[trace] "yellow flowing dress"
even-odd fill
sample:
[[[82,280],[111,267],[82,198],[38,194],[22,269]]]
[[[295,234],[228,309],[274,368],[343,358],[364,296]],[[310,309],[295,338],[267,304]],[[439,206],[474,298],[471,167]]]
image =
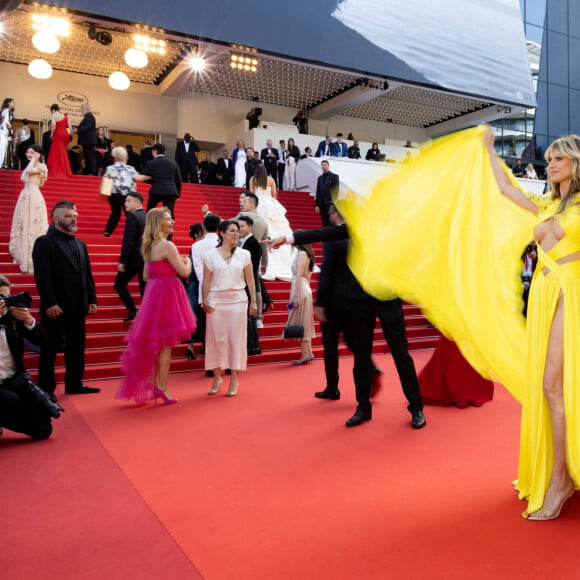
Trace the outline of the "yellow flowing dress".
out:
[[[529,300],[527,329],[522,313],[521,284],[521,253],[532,238],[534,224],[553,217],[558,204],[546,196],[527,194],[539,207],[539,215],[524,210],[500,194],[483,140],[487,128],[475,127],[437,140],[424,148],[412,162],[373,186],[369,194],[349,196],[338,202],[352,237],[349,265],[364,289],[378,299],[388,299],[395,294],[423,307],[426,315],[447,337],[456,342],[463,355],[482,376],[500,381],[523,406],[518,481],[519,497],[530,500],[524,516],[541,508],[552,470],[553,456],[550,414],[541,386],[550,329],[560,290],[564,295],[565,315],[564,393],[567,427],[567,457],[570,474],[577,486],[580,482],[580,385],[574,383],[580,372],[580,260],[560,266],[554,261],[580,249],[580,205],[573,204],[564,216],[556,216],[567,234],[546,256],[541,250]],[[552,271],[546,275],[542,271],[545,266]]]

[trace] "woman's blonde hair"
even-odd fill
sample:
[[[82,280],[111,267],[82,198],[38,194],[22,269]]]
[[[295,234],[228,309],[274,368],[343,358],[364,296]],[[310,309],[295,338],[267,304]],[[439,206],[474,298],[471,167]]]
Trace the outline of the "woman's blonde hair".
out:
[[[558,154],[571,160],[573,168],[572,173],[572,179],[568,193],[564,199],[562,199],[560,189],[560,183],[552,183],[548,172],[548,186],[553,200],[557,199],[561,200],[557,213],[564,213],[568,207],[574,200],[574,195],[580,192],[580,137],[573,134],[555,140],[550,144],[545,153],[545,157],[546,161],[550,162],[551,158]]]
[[[141,251],[143,257],[146,261],[150,261],[152,244],[165,238],[162,229],[162,222],[166,215],[171,215],[170,210],[166,207],[161,208],[154,208],[148,211],[146,217],[146,222],[142,238]]]

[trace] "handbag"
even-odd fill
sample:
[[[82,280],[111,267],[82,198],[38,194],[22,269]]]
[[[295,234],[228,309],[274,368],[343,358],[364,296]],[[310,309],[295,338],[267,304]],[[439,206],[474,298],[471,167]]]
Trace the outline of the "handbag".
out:
[[[98,199],[101,201],[107,201],[110,197],[113,191],[114,183],[112,178],[106,175],[102,179],[99,190],[99,195]]]
[[[283,335],[284,339],[299,339],[303,338],[304,334],[304,326],[296,323],[300,321],[300,314],[298,310],[289,305],[289,309],[292,309],[287,322],[284,328]]]

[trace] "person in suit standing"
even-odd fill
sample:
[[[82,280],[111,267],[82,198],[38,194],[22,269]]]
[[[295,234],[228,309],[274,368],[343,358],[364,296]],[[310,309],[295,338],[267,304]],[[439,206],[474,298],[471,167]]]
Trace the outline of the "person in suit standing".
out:
[[[250,179],[254,176],[257,166],[262,164],[261,160],[257,157],[257,153],[251,147],[247,147],[247,161],[245,162],[246,182],[246,189],[249,189],[249,185]]]
[[[149,160],[150,162],[153,158],[153,153],[152,146],[150,141],[144,141],[144,147],[140,151],[139,155],[142,167],[144,167]]]
[[[326,136],[326,139],[320,142],[316,151],[315,156],[316,157],[329,156],[333,156],[334,146],[331,136]]]
[[[377,371],[372,359],[372,351],[376,319],[379,318],[384,336],[392,354],[404,394],[408,402],[407,408],[412,417],[411,424],[414,429],[422,429],[427,424],[423,411],[423,403],[414,363],[408,351],[408,344],[406,336],[402,302],[399,298],[394,297],[390,300],[379,300],[371,296],[364,291],[354,276],[352,276],[348,293],[351,303],[352,342],[354,349],[354,364],[353,373],[356,392],[357,408],[353,416],[346,421],[346,427],[357,426],[372,419],[372,405],[371,401],[374,378]],[[351,239],[345,223],[307,231],[295,232],[291,235],[280,237],[270,241],[271,247],[275,248],[285,243],[300,245],[318,242],[331,242]]]
[[[35,281],[40,295],[40,310],[42,326],[47,331],[47,344],[40,352],[38,372],[39,387],[48,393],[52,400],[56,400],[55,389],[55,361],[60,339],[64,336],[65,342],[65,394],[78,394],[99,393],[100,389],[86,386],[82,382],[85,364],[85,332],[86,314],[95,314],[97,310],[97,296],[86,244],[74,236],[77,229],[78,213],[72,201],[59,201],[50,213],[53,221],[46,234],[37,238],[33,250],[33,258]]]
[[[127,288],[130,281],[137,275],[138,277],[141,297],[143,297],[146,284],[144,280],[144,261],[141,252],[141,245],[143,233],[145,227],[146,215],[143,209],[143,196],[137,192],[131,192],[126,195],[125,201],[126,219],[121,252],[117,268],[117,275],[113,286],[128,311],[128,317],[123,320],[128,323],[135,318],[137,311],[134,301]]]
[[[142,180],[152,180],[152,186],[149,192],[147,207],[147,211],[155,207],[160,203],[169,209],[173,219],[174,217],[174,209],[176,201],[180,196],[182,184],[182,180],[179,167],[176,162],[170,159],[165,156],[165,145],[158,143],[153,146],[153,159],[146,164],[143,170]]]
[[[231,186],[233,184],[235,173],[233,165],[233,161],[229,157],[229,153],[227,149],[223,149],[222,156],[217,161],[217,170],[216,177],[218,181],[218,184]]]
[[[278,188],[278,180],[277,182],[278,170],[279,154],[277,149],[273,148],[271,139],[268,139],[266,143],[266,147],[261,150],[260,158],[265,167],[267,171],[268,176],[272,177]]]
[[[91,111],[91,106],[87,103],[81,104],[81,111],[83,118],[77,127],[76,131],[78,138],[78,144],[82,146],[85,163],[85,174],[90,175],[97,175],[97,168],[95,147],[97,143],[96,124],[95,118]]]
[[[198,165],[198,161],[196,153],[200,151],[199,146],[189,133],[185,133],[183,141],[178,142],[175,155],[175,159],[180,168],[182,180],[184,182],[199,183],[197,169]]]
[[[333,144],[333,156],[338,157],[348,157],[348,151],[347,144],[343,140],[343,133],[337,133],[337,140]]]
[[[277,181],[278,185],[278,189],[283,189],[285,172],[286,170],[287,158],[289,154],[288,150],[286,149],[286,145],[284,140],[280,140],[279,143],[280,147],[279,149],[278,172],[278,179]]]
[[[253,228],[253,219],[247,215],[242,215],[237,219],[240,233],[238,244],[241,248],[250,252],[256,293],[258,293],[260,276],[260,265],[262,249],[260,244],[252,232]],[[259,302],[256,314],[252,315],[248,312],[248,322],[247,347],[248,355],[257,355],[262,353],[259,342],[257,323],[257,316],[262,316]]]
[[[339,176],[331,172],[329,162],[326,160],[321,161],[322,175],[318,176],[315,200],[315,211],[320,214],[323,227],[330,225],[328,214],[328,210],[333,202],[333,196],[338,193],[339,183]]]

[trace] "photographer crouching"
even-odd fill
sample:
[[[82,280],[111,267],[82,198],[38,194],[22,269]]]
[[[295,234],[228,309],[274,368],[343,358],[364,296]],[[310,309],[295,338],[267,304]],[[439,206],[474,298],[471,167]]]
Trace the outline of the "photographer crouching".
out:
[[[5,277],[0,275],[0,434],[4,428],[27,435],[36,440],[48,439],[52,432],[51,418],[58,418],[63,409],[49,399],[47,394],[33,383],[24,367],[24,338],[41,347],[46,334],[27,309],[31,304],[31,296],[26,292],[14,296],[10,296],[10,281]]]

